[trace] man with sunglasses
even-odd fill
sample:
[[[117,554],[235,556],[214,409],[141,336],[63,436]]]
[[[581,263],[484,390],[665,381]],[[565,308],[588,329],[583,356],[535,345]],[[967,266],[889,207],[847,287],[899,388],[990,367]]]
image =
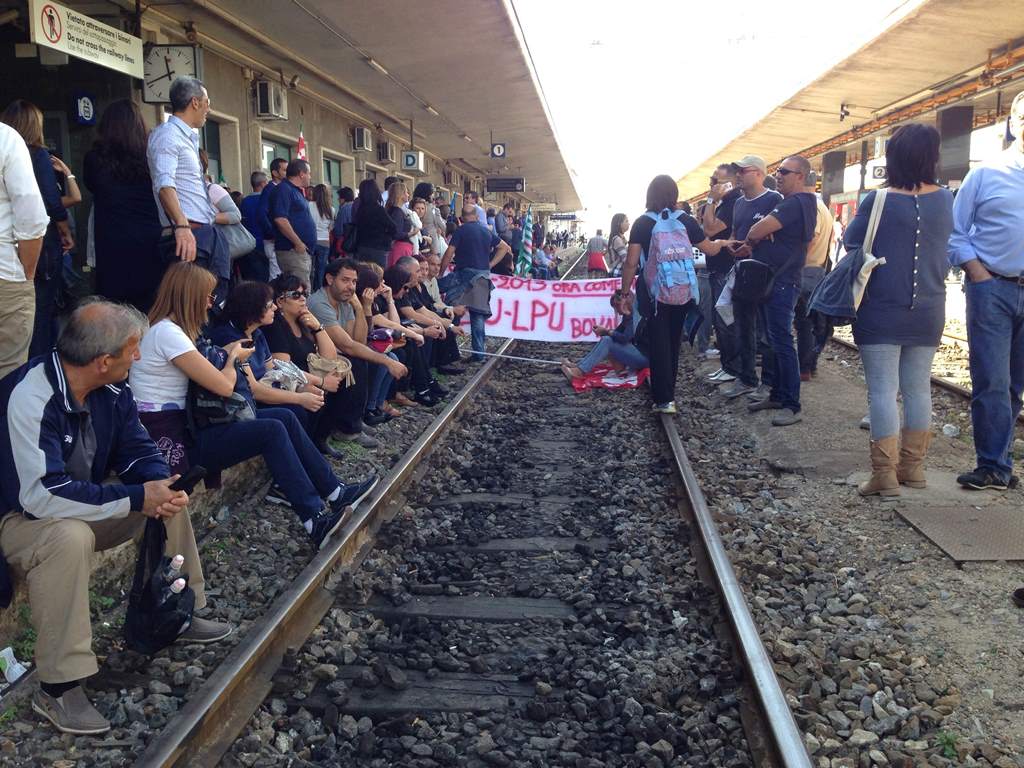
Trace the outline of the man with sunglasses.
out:
[[[729,249],[723,249],[715,256],[707,258],[707,282],[711,317],[704,318],[714,329],[720,364],[719,368],[708,379],[716,384],[734,381],[738,376],[739,363],[734,326],[726,324],[714,309],[725,285],[735,260]],[[712,240],[727,240],[732,238],[735,203],[743,194],[738,181],[740,166],[734,163],[725,163],[718,166],[710,179],[709,194],[701,215],[701,222],[706,235]]]
[[[776,172],[778,187],[784,198],[770,213],[751,227],[744,243],[755,249],[754,258],[767,264],[775,274],[771,294],[764,305],[767,333],[774,359],[773,386],[768,399],[753,405],[748,410],[778,410],[772,421],[773,426],[787,426],[800,422],[800,368],[793,336],[795,306],[799,297],[808,245],[813,238],[817,214],[816,196],[805,191],[806,181],[812,172],[808,161],[801,156],[792,156],[785,159]]]

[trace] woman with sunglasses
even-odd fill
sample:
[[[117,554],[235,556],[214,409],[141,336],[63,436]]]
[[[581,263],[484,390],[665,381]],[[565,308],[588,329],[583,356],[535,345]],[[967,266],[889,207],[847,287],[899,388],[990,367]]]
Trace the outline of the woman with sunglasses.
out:
[[[205,325],[217,277],[192,262],[176,262],[165,273],[149,316],[151,329],[144,337],[129,379],[143,422],[156,443],[167,455],[173,472],[181,472],[190,462],[217,473],[254,456],[263,456],[273,480],[271,491],[293,508],[316,549],[351,516],[352,510],[379,481],[375,475],[351,486],[340,482],[291,411],[281,408],[256,408],[256,419],[214,424],[188,432],[186,412],[190,381],[223,399],[237,392],[251,398],[246,385],[253,350],[236,341],[225,346],[226,362],[220,370],[197,347],[201,329]]]
[[[211,341],[222,346],[240,340],[253,341],[255,352],[249,366],[249,385],[258,408],[269,407],[283,407],[293,412],[323,455],[338,459],[343,455],[327,444],[333,422],[331,418],[341,380],[337,375],[320,376],[310,375],[311,381],[294,392],[260,381],[273,366],[274,358],[291,362],[308,373],[307,355],[313,351],[330,360],[337,357],[336,349],[316,320],[306,308],[306,291],[299,276],[283,273],[270,284],[248,281],[237,284],[230,293],[224,310],[225,322],[210,330]],[[297,324],[292,333],[284,333],[286,325],[290,330]]]

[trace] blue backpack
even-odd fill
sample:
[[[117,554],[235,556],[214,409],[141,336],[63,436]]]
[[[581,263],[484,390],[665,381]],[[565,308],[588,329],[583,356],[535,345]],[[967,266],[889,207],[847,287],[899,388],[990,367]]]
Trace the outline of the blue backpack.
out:
[[[659,214],[648,212],[644,214],[655,222],[648,251],[644,254],[643,277],[655,311],[658,302],[670,305],[681,306],[693,301],[699,301],[699,290],[693,259],[693,248],[682,220],[683,212],[666,209]]]

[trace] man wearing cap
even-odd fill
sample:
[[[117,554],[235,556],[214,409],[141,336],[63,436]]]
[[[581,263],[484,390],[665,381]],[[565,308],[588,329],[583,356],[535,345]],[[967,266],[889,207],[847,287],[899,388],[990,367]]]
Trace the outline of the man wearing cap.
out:
[[[738,365],[737,380],[723,390],[723,394],[730,399],[746,395],[754,399],[761,399],[762,393],[765,398],[772,383],[773,365],[770,350],[766,344],[762,344],[763,356],[762,370],[764,386],[759,390],[759,382],[756,369],[756,357],[759,337],[763,335],[764,324],[763,307],[734,301],[736,358]],[[781,195],[765,188],[766,164],[762,158],[749,154],[735,164],[738,168],[737,179],[742,195],[734,202],[733,217],[733,239],[743,241],[753,225],[769,214],[782,199]],[[749,245],[743,245],[734,251],[734,256],[738,259],[750,258],[755,252]]]

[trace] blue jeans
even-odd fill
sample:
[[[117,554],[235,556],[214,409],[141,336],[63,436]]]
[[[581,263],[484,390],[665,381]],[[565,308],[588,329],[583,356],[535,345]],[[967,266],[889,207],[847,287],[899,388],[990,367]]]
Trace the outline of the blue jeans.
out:
[[[384,365],[370,364],[370,384],[367,399],[367,410],[371,411],[379,409],[383,406],[394,378]],[[387,356],[393,360],[398,361],[398,357],[393,352],[388,352]]]
[[[992,472],[1008,482],[1012,473],[1012,447],[1015,423],[1021,409],[1024,386],[1024,288],[1005,280],[994,278],[980,283],[969,282],[965,284],[966,306],[972,387],[971,413],[978,467]]]
[[[481,353],[485,351],[485,340],[486,316],[473,310],[469,310],[471,338],[471,346],[474,352]],[[478,361],[483,360],[483,355],[478,354],[473,357]]]
[[[313,292],[317,290],[324,285],[324,276],[330,253],[328,245],[318,243],[313,249],[312,260],[312,269],[310,277]]]
[[[609,357],[633,370],[639,370],[649,366],[647,358],[632,344],[624,344],[615,342],[610,336],[604,336],[594,346],[586,356],[581,359],[577,365],[585,373],[589,373],[600,363]]]
[[[301,520],[306,522],[323,509],[323,497],[329,496],[341,484],[292,411],[281,408],[259,408],[256,419],[220,425],[214,425],[198,431],[196,443],[196,463],[215,471],[223,470],[252,457],[262,455],[276,484],[280,486]]]
[[[902,428],[909,431],[925,431],[931,428],[931,367],[936,348],[925,346],[904,346],[892,344],[861,344],[859,348],[868,388],[871,438],[876,440],[896,435],[900,432],[901,425],[897,403],[897,393],[902,394],[904,415]]]
[[[799,286],[776,283],[773,287],[772,294],[764,306],[764,314],[768,339],[771,348],[774,365],[771,399],[797,413],[800,409],[800,372],[798,358],[793,336],[794,310],[799,294]]]

